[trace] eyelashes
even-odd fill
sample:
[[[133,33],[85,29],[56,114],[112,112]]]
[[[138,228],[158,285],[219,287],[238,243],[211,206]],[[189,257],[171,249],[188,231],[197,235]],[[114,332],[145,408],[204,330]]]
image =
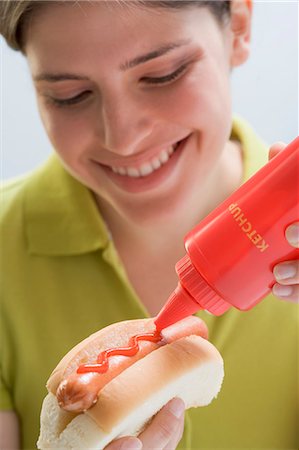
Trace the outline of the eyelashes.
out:
[[[139,80],[142,84],[154,86],[161,86],[165,85],[170,84],[181,77],[186,71],[190,63],[187,63],[182,65],[174,71],[164,76],[160,77],[143,77]],[[92,94],[92,90],[86,90],[73,97],[64,99],[60,99],[52,97],[48,97],[48,101],[55,106],[59,107],[63,107],[74,106],[78,104],[82,103],[89,98]]]
[[[173,72],[164,76],[160,77],[145,77],[141,78],[141,81],[146,83],[149,84],[159,85],[160,84],[166,84],[177,79],[181,75],[184,73],[188,66],[188,64],[184,64],[181,66]]]
[[[74,105],[81,102],[87,98],[91,93],[92,95],[92,91],[86,90],[88,91],[84,91],[77,95],[73,97],[64,99],[59,99],[52,97],[49,98],[50,102],[57,106],[61,106],[61,107],[65,106],[69,106]]]

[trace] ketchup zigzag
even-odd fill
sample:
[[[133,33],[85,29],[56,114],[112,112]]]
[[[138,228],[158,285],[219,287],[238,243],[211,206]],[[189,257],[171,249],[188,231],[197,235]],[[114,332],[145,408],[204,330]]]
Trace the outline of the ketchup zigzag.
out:
[[[113,348],[103,351],[99,354],[97,358],[97,362],[93,364],[86,364],[78,366],[77,373],[80,374],[93,372],[100,373],[105,373],[109,368],[109,357],[117,355],[118,356],[132,356],[136,355],[139,350],[139,346],[138,341],[144,340],[142,341],[159,342],[162,338],[161,333],[157,331],[153,333],[139,334],[131,337],[129,341],[128,347],[118,348]]]

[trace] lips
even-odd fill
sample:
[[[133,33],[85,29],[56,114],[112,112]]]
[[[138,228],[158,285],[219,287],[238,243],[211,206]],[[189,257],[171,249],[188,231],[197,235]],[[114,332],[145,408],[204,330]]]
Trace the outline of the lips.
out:
[[[131,193],[141,193],[155,188],[159,186],[167,180],[171,178],[172,174],[176,172],[177,164],[181,157],[182,153],[189,141],[190,135],[187,136],[187,137],[164,149],[154,156],[151,156],[148,161],[137,164],[128,164],[127,166],[119,165],[108,166],[94,161],[96,165],[100,166],[110,180],[122,190]]]

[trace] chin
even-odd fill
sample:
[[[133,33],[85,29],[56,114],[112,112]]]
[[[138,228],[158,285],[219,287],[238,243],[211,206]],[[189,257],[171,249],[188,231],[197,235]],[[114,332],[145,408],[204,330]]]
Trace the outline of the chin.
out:
[[[132,201],[123,202],[119,205],[115,205],[118,212],[123,217],[129,222],[133,223],[139,227],[143,227],[152,226],[152,227],[161,226],[170,229],[174,224],[182,222],[182,219],[190,208],[188,196],[178,195],[183,193],[177,190],[176,191],[176,195],[172,194],[169,194],[161,198],[154,197],[137,201]]]

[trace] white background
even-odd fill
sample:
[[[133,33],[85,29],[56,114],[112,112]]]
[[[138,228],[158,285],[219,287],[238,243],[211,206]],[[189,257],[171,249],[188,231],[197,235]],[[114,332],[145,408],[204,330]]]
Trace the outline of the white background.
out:
[[[252,40],[252,52],[250,60],[242,67],[235,70],[232,76],[233,104],[234,111],[250,121],[257,132],[270,144],[279,140],[290,142],[298,133],[298,1],[279,0],[281,1],[254,1]],[[26,60],[22,55],[8,48],[1,37],[1,115],[0,120],[1,130],[1,179],[7,179],[28,172],[45,160],[51,149],[39,118],[35,101],[35,97]]]

